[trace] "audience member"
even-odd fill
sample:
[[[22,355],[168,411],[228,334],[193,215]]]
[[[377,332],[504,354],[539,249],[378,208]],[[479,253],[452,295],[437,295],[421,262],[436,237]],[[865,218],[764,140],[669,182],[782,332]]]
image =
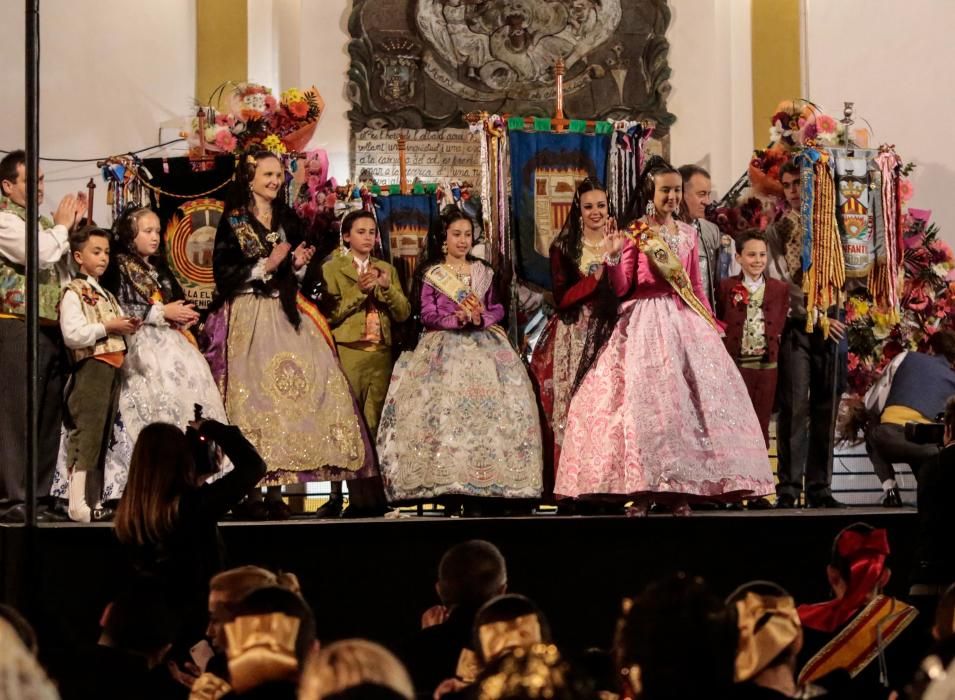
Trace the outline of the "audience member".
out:
[[[814,697],[828,693],[818,686],[799,687],[796,680],[798,656],[803,644],[802,628],[793,598],[784,589],[770,582],[756,581],[742,585],[727,600],[736,617],[739,636],[736,660],[736,674],[737,687],[734,696],[740,700],[771,700],[775,698]]]
[[[883,505],[887,507],[898,507],[902,505],[901,495],[896,482],[893,463],[908,463],[917,479],[922,463],[938,455],[939,445],[914,442],[905,436],[906,423],[931,423],[944,411],[946,400],[955,393],[955,331],[941,330],[930,336],[928,353],[904,351],[891,360],[879,379],[866,394],[865,407],[878,421],[866,429],[866,450],[884,490]]]
[[[210,577],[223,569],[224,555],[216,523],[265,475],[265,463],[238,428],[207,420],[192,424],[200,439],[214,442],[232,463],[234,469],[212,483],[201,485],[193,455],[194,446],[179,427],[161,423],[150,424],[140,434],[131,459],[128,482],[116,513],[115,530],[118,539],[128,550],[134,566],[140,574],[158,578],[163,582],[172,603],[182,609],[187,625],[180,640],[189,646],[199,640],[206,626],[204,621]]]
[[[30,622],[14,608],[5,604],[0,604],[0,618],[8,623],[17,634],[24,646],[35,656],[38,652],[38,648],[36,634]]]
[[[938,601],[932,632],[932,636],[938,643],[949,639],[955,637],[955,583],[947,588]]]
[[[137,698],[165,698],[169,683],[161,664],[163,658],[169,650],[175,634],[175,624],[173,612],[167,603],[161,587],[154,582],[139,581],[123,590],[105,609],[100,620],[101,632],[97,645],[76,651],[61,677],[62,698],[83,700],[89,697],[127,699],[134,690]]]
[[[916,552],[917,568],[913,576],[912,594],[930,593],[934,595],[943,587],[955,580],[955,549],[950,541],[955,528],[955,508],[951,506],[952,496],[955,492],[955,396],[946,402],[943,418],[944,428],[943,447],[936,457],[923,463],[920,469],[917,487],[917,494],[919,521],[919,532]]]
[[[832,672],[843,668],[850,673],[856,696],[867,698],[887,697],[891,690],[898,690],[910,677],[925,647],[912,623],[918,613],[914,607],[882,593],[892,575],[886,563],[890,550],[886,531],[863,523],[857,523],[842,530],[834,540],[827,576],[833,595],[830,601],[799,606],[798,613],[803,626],[805,642],[799,658],[803,666],[798,679],[800,684],[819,681]]]
[[[625,602],[625,611],[618,627],[616,646],[617,665],[625,696],[639,700],[682,700],[701,698],[730,698],[733,688],[737,631],[732,617],[721,599],[712,592],[702,579],[678,574],[651,584],[634,600]]]
[[[436,590],[441,603],[425,612],[422,618],[422,628],[406,646],[402,656],[420,696],[430,698],[435,688],[443,681],[454,676],[462,650],[472,648],[472,629],[476,612],[484,603],[507,590],[507,574],[505,561],[499,550],[489,542],[481,540],[470,540],[456,545],[445,552],[439,564]]]
[[[415,696],[410,676],[397,658],[384,648],[370,641],[359,639],[353,639],[336,642],[312,654],[305,667],[298,695],[299,700],[412,700]]]
[[[489,666],[475,685],[474,697],[483,700],[539,700],[543,698],[550,700],[589,700],[598,696],[592,685],[579,677],[569,665],[563,661],[556,647],[549,644],[535,644],[528,647],[516,648],[499,657]]]
[[[60,697],[55,686],[50,680],[30,649],[24,645],[16,629],[4,619],[0,619],[0,696],[6,700],[59,700]]]

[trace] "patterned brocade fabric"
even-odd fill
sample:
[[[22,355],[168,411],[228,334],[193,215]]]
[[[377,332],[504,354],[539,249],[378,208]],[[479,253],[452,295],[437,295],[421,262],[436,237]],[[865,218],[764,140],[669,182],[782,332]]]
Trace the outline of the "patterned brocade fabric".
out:
[[[741,355],[746,358],[761,357],[765,354],[767,349],[766,338],[765,317],[762,307],[766,286],[762,285],[754,291],[750,291],[750,295],[741,341]]]

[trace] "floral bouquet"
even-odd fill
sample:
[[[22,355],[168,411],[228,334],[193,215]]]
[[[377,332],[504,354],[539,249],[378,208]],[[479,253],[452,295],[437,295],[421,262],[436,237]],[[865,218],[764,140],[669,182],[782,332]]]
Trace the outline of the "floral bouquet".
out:
[[[230,99],[228,112],[218,112],[211,107],[205,108],[206,118],[204,137],[206,150],[217,152],[241,152],[253,144],[258,144],[278,154],[301,151],[310,140],[324,111],[324,101],[314,86],[306,91],[293,88],[283,92],[278,100],[274,97],[270,88],[252,83],[242,83],[235,87]],[[188,139],[191,147],[199,147],[199,118],[193,118]]]
[[[930,211],[911,209],[906,213],[903,257],[904,283],[901,295],[901,318],[896,324],[892,315],[876,308],[867,292],[863,290],[852,294],[846,304],[846,317],[849,348],[847,396],[844,400],[849,414],[860,411],[862,398],[892,359],[904,350],[925,351],[932,335],[942,328],[955,328],[955,255],[949,245],[938,238],[939,228],[930,222]],[[843,442],[858,443],[861,439],[862,421],[850,415],[839,420],[839,437]]]

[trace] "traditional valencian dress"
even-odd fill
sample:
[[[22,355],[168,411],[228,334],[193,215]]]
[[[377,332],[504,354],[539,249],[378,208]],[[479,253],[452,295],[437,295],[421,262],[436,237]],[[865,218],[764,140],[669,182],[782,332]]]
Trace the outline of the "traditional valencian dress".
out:
[[[298,220],[291,214],[282,222],[272,222],[276,230],[271,232],[244,208],[224,213],[217,229],[214,258],[218,305],[205,324],[205,353],[224,397],[228,420],[243,431],[269,466],[263,485],[363,478],[375,475],[373,453],[354,399],[334,352],[334,343],[327,322],[318,309],[299,292],[299,282],[292,268],[291,252],[275,272],[265,273],[265,262],[274,246],[284,240],[294,248],[300,241]]]
[[[550,428],[553,442],[553,466],[558,465],[571,396],[586,342],[590,313],[590,301],[596,295],[599,281],[595,274],[604,262],[602,243],[598,249],[583,244],[579,263],[575,263],[555,245],[551,245],[550,256],[553,295],[556,310],[547,323],[532,357],[530,367],[537,381],[542,408]]]
[[[153,422],[165,422],[184,428],[194,417],[197,403],[203,410],[203,417],[226,422],[226,415],[222,400],[205,359],[199,351],[192,335],[169,324],[164,317],[163,305],[184,297],[182,290],[167,269],[154,266],[135,256],[119,254],[116,261],[119,278],[116,296],[125,316],[142,319],[143,323],[135,333],[127,337],[128,352],[123,366],[117,418],[110,447],[104,460],[103,501],[119,499],[124,491],[133,449],[142,429]],[[60,456],[53,494],[65,498],[67,477],[64,455]]]
[[[393,503],[432,499],[444,496],[466,496],[532,499],[542,495],[541,433],[535,396],[527,372],[498,322],[504,317],[503,306],[495,301],[492,287],[493,271],[482,262],[472,262],[469,275],[458,275],[446,265],[435,265],[425,273],[420,296],[421,321],[425,329],[414,351],[403,353],[395,366],[378,433],[378,451],[387,497]],[[454,311],[472,293],[485,307],[480,326],[461,326]]]
[[[642,222],[633,224],[619,264],[607,269],[616,292],[623,300],[616,328],[571,402],[554,493],[565,496],[600,495],[670,494],[711,499],[731,499],[768,494],[774,491],[773,477],[758,421],[740,375],[722,343],[700,282],[697,234],[693,228],[679,222],[678,234],[666,238],[654,233]]]

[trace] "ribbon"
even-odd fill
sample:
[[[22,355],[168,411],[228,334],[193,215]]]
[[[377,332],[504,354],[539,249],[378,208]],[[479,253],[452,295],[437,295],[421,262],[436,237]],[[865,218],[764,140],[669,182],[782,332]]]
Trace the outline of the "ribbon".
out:
[[[836,551],[840,557],[849,561],[850,572],[844,595],[840,598],[822,603],[803,605],[798,608],[799,617],[805,627],[819,631],[831,633],[849,621],[872,594],[885,570],[885,560],[890,551],[886,529],[875,529],[869,532],[844,531],[839,537],[836,546]]]
[[[739,633],[739,637],[736,661],[736,682],[743,682],[752,678],[760,672],[798,637],[801,627],[793,599],[788,596],[759,595],[749,591],[744,598],[736,603]]]

